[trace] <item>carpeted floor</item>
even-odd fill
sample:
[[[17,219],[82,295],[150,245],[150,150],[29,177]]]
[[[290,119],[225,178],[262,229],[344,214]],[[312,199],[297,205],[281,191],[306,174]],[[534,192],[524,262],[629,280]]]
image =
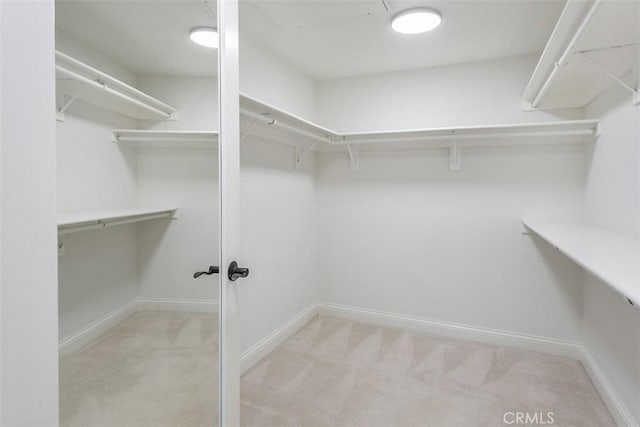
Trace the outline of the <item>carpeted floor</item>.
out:
[[[528,412],[530,416],[546,417],[551,411],[555,426],[614,426],[614,422],[580,364],[567,358],[467,342],[444,339],[407,331],[390,329],[335,318],[317,317],[241,378],[241,426],[306,427],[339,426],[426,426],[461,427],[505,425],[503,418],[506,412]],[[215,426],[217,421],[217,315],[164,312],[141,312],[131,317],[81,350],[60,360],[61,426],[141,426],[166,427]]]
[[[614,422],[581,365],[574,360],[532,352],[439,338],[422,334],[385,328],[333,318],[318,317],[242,377],[242,406],[241,417],[243,426],[450,426],[461,427],[506,425],[503,419],[506,412],[529,412],[530,416],[546,417],[548,411],[553,412],[554,426],[615,426]],[[507,414],[507,421],[511,422],[516,415]]]
[[[131,426],[165,427],[216,426],[218,419],[218,329],[217,314],[166,312],[138,312],[79,351],[60,359],[60,426],[120,427]]]

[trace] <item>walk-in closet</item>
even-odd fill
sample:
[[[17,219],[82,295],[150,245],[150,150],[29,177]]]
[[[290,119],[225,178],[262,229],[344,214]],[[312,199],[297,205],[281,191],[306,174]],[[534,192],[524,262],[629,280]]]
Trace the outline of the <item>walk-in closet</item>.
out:
[[[0,0],[0,58],[2,223],[0,424],[10,426],[355,426],[421,426],[458,427],[510,425],[639,426],[640,418],[640,2],[633,0],[302,0],[43,0],[31,2]]]

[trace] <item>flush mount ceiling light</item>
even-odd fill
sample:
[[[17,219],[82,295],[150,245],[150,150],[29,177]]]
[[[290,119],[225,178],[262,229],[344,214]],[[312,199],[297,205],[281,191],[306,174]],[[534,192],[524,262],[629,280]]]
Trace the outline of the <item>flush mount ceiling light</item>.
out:
[[[418,34],[432,30],[439,26],[442,20],[442,14],[436,10],[428,8],[415,8],[400,12],[393,17],[391,24],[393,30],[399,33],[406,34]]]
[[[200,45],[205,47],[217,49],[219,45],[218,33],[216,28],[210,27],[196,27],[191,29],[189,34],[192,41]]]

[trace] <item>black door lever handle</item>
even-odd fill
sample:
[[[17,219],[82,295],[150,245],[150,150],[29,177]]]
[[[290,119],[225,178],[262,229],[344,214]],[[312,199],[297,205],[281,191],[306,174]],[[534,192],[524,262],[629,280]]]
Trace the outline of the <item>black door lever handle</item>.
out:
[[[232,261],[229,266],[228,273],[228,277],[230,281],[234,281],[238,279],[240,277],[246,278],[249,274],[249,269],[247,268],[238,267],[238,265],[236,261]]]
[[[208,271],[200,271],[193,274],[193,278],[197,278],[201,276],[202,275],[210,275],[219,273],[220,270],[218,266],[210,266]]]

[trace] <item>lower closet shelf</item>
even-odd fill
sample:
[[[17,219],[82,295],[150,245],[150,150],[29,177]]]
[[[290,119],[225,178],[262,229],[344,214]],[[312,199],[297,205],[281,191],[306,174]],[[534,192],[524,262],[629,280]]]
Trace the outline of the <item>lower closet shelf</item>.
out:
[[[67,213],[58,215],[58,233],[62,234],[94,229],[103,228],[109,226],[125,224],[161,218],[173,218],[178,208],[158,209],[130,208],[128,209],[122,209],[106,211],[93,211],[78,213]]]
[[[637,308],[640,308],[640,243],[637,238],[610,231],[593,225],[574,223],[549,222],[524,219],[522,222],[525,227],[556,248],[583,268],[603,281]]]

